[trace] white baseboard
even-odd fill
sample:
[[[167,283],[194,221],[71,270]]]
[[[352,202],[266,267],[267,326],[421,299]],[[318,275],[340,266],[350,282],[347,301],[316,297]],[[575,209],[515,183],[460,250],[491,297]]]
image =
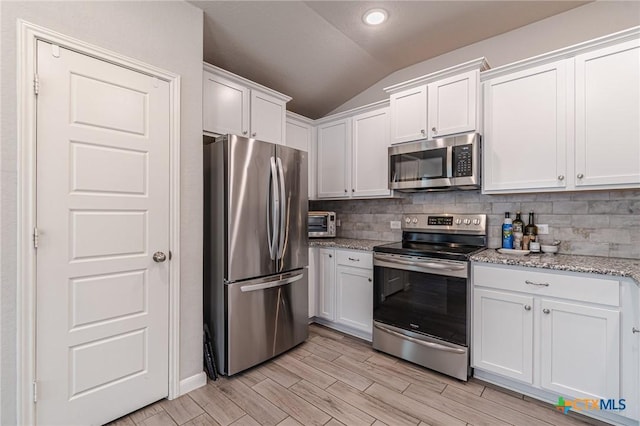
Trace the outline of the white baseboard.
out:
[[[183,395],[191,391],[203,386],[207,384],[207,378],[204,371],[197,374],[182,380],[180,380],[179,387],[179,396]]]

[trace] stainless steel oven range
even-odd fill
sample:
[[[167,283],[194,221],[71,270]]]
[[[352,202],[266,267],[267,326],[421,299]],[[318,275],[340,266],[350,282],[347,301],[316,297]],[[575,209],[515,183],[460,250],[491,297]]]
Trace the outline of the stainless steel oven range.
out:
[[[486,215],[448,214],[415,214],[403,216],[403,241],[374,247],[374,273],[373,348],[465,381],[469,378],[470,283],[469,257],[487,246]]]

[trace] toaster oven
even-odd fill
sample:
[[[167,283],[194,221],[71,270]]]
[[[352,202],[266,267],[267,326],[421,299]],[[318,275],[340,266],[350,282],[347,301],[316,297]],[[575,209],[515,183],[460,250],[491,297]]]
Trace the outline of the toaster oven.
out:
[[[311,238],[330,238],[336,236],[336,213],[327,211],[308,211],[308,236]]]

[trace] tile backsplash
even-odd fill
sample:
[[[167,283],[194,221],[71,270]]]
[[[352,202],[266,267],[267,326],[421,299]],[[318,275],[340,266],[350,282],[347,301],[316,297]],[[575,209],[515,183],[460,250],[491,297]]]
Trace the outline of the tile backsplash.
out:
[[[496,195],[484,195],[477,191],[464,191],[400,194],[398,198],[363,200],[318,200],[310,202],[310,209],[335,211],[342,225],[336,229],[339,237],[396,241],[401,240],[401,230],[390,230],[390,220],[400,220],[404,213],[487,213],[488,219],[489,247],[501,247],[501,225],[506,211],[510,211],[513,219],[517,210],[522,212],[523,221],[527,224],[528,212],[535,211],[536,224],[549,224],[549,235],[540,235],[542,243],[561,239],[560,253],[640,259],[640,189],[628,190]]]

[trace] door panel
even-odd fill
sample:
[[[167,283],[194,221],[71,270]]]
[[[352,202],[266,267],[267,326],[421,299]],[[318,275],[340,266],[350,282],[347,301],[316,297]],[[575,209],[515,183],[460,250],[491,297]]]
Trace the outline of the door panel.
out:
[[[272,258],[269,250],[267,216],[270,208],[271,174],[270,158],[275,159],[275,144],[229,135],[226,156],[227,179],[226,186],[228,204],[227,209],[227,264],[226,279],[231,282],[269,275],[275,273],[275,257]]]
[[[283,171],[285,193],[283,199],[284,213],[284,228],[282,254],[281,258],[276,267],[277,272],[302,268],[308,265],[308,228],[307,224],[308,210],[307,182],[308,176],[308,153],[282,146],[277,146],[276,151],[276,157],[281,160]]]
[[[277,281],[272,283],[260,282],[244,282],[225,285],[226,299],[228,301],[226,322],[228,346],[226,374],[231,375],[246,369],[279,354],[304,341],[308,336],[308,280],[306,268],[292,272],[289,278],[296,281],[279,285]]]
[[[154,251],[169,252],[169,84],[163,81],[61,48],[58,57],[52,55],[51,45],[39,41],[37,63],[41,85],[37,101],[37,223],[41,236],[37,252],[36,343],[36,366],[38,386],[37,424],[103,424],[166,396],[168,392],[168,299],[169,265],[151,260]]]

